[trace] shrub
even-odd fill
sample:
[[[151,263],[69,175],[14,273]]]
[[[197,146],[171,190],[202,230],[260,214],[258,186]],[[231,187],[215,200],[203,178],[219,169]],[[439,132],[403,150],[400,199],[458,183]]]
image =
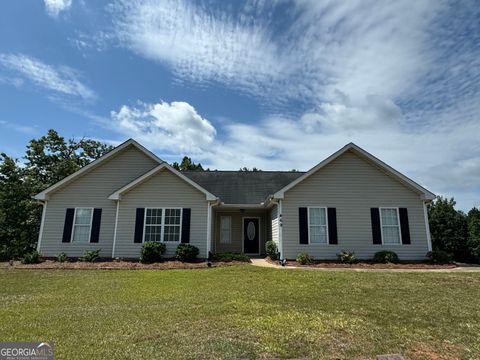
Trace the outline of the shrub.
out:
[[[24,264],[35,264],[40,263],[40,258],[41,254],[38,251],[34,250],[30,252],[25,254],[21,261]]]
[[[383,263],[398,263],[399,259],[398,255],[394,252],[385,250],[386,251],[380,251],[375,253],[373,258],[374,262]]]
[[[314,258],[312,257],[307,253],[299,253],[297,256],[296,261],[302,265],[306,265],[313,264],[314,262]]]
[[[341,263],[352,264],[357,262],[357,259],[354,252],[349,252],[344,250],[337,254],[337,258]]]
[[[176,253],[176,258],[181,261],[184,262],[194,261],[197,257],[199,253],[199,249],[196,247],[192,245],[188,244],[180,244],[177,246]]]
[[[228,262],[235,261],[246,262],[250,262],[250,258],[247,255],[239,253],[218,253],[213,255],[213,260],[215,261]]]
[[[431,263],[436,264],[448,264],[452,262],[452,256],[450,253],[440,250],[435,250],[427,253],[427,257]]]
[[[57,255],[56,260],[57,261],[62,263],[68,260],[67,255],[63,252],[62,252]]]
[[[265,248],[267,256],[272,260],[277,260],[278,258],[278,249],[277,244],[273,241],[267,241],[265,244]]]
[[[96,249],[98,250],[87,250],[84,252],[84,256],[80,259],[83,261],[88,262],[92,262],[92,263],[98,260],[101,249]]]
[[[149,263],[160,262],[162,259],[162,254],[164,254],[166,250],[166,244],[159,242],[155,242],[149,241],[151,242],[145,242],[142,247],[141,251],[140,260],[143,263]]]

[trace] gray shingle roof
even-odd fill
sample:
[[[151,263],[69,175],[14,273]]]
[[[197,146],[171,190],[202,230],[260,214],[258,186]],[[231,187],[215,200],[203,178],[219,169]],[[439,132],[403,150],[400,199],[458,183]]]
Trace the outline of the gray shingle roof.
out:
[[[264,201],[268,195],[271,195],[299,177],[305,173],[303,172],[265,171],[250,172],[240,171],[182,171],[183,174],[213,194],[219,197],[221,201],[227,204],[259,204]]]

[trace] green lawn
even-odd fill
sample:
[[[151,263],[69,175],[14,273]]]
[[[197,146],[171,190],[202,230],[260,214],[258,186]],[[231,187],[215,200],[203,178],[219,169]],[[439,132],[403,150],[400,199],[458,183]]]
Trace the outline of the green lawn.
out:
[[[58,359],[117,358],[122,359],[159,358],[216,358],[303,357],[327,359],[374,358],[375,354],[400,353],[412,359],[480,359],[480,273],[399,273],[335,272],[268,269],[245,265],[201,270],[135,270],[0,270],[0,341],[55,341]]]

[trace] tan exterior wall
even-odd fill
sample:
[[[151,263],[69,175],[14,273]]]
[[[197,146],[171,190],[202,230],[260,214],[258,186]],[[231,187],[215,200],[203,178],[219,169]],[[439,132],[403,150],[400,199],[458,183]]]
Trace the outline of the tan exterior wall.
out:
[[[203,258],[207,257],[207,203],[205,194],[201,192],[168,170],[163,169],[144,182],[122,196],[121,202],[120,200],[115,256],[127,258],[139,257],[142,243],[134,243],[136,208],[158,207],[185,208],[191,208],[190,239],[190,244],[199,248],[200,252],[199,257]],[[167,250],[165,257],[173,257],[178,243],[174,242],[170,243],[166,242]]]
[[[89,172],[75,179],[70,183],[52,193],[47,204],[41,242],[40,251],[44,256],[57,256],[61,251],[72,257],[82,256],[86,250],[101,249],[101,256],[111,257],[116,211],[116,203],[108,198],[110,194],[159,164],[132,145],[124,149]],[[102,213],[99,243],[62,243],[66,208],[89,207],[102,208]]]
[[[358,258],[371,259],[376,251],[391,250],[396,252],[401,259],[408,260],[424,259],[428,249],[426,228],[422,202],[420,195],[385,173],[377,166],[352,152],[348,151],[332,162],[285,193],[283,204],[283,244],[284,256],[288,259],[293,259],[301,252],[306,252],[318,259],[334,259],[341,250],[354,251]],[[329,207],[335,207],[337,212],[338,245],[309,244],[307,245],[299,244],[299,233],[298,208],[310,206]],[[404,207],[408,209],[408,213],[411,241],[411,245],[373,245],[372,238],[370,211],[371,207]]]

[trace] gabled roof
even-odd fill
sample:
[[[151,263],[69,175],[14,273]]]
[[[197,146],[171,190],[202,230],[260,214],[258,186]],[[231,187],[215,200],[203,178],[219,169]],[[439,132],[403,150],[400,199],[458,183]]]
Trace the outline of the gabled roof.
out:
[[[260,205],[266,198],[304,174],[304,172],[270,171],[256,171],[252,172],[238,171],[183,171],[182,173],[193,181],[217,196],[226,204],[235,204],[239,205],[254,204]]]
[[[435,194],[426,189],[412,180],[391,167],[371,154],[361,148],[353,143],[350,143],[345,146],[333,154],[293,181],[279,190],[274,194],[274,198],[283,199],[285,192],[292,188],[336,159],[347,151],[352,151],[372,162],[388,174],[421,195],[424,200],[432,200],[435,198]]]
[[[121,196],[135,187],[139,185],[162,170],[165,169],[169,171],[178,177],[192,186],[206,195],[206,200],[218,200],[217,196],[214,195],[192,180],[181,173],[165,162],[163,163],[139,177],[123,187],[111,194],[108,198],[112,200],[121,200]]]
[[[46,189],[34,196],[34,199],[39,200],[48,200],[48,194],[67,184],[76,178],[92,170],[97,167],[105,161],[111,158],[121,151],[129,146],[133,146],[135,147],[149,157],[160,164],[165,162],[154,154],[134,140],[133,139],[129,139],[94,161],[83,167],[74,173],[68,176]]]

